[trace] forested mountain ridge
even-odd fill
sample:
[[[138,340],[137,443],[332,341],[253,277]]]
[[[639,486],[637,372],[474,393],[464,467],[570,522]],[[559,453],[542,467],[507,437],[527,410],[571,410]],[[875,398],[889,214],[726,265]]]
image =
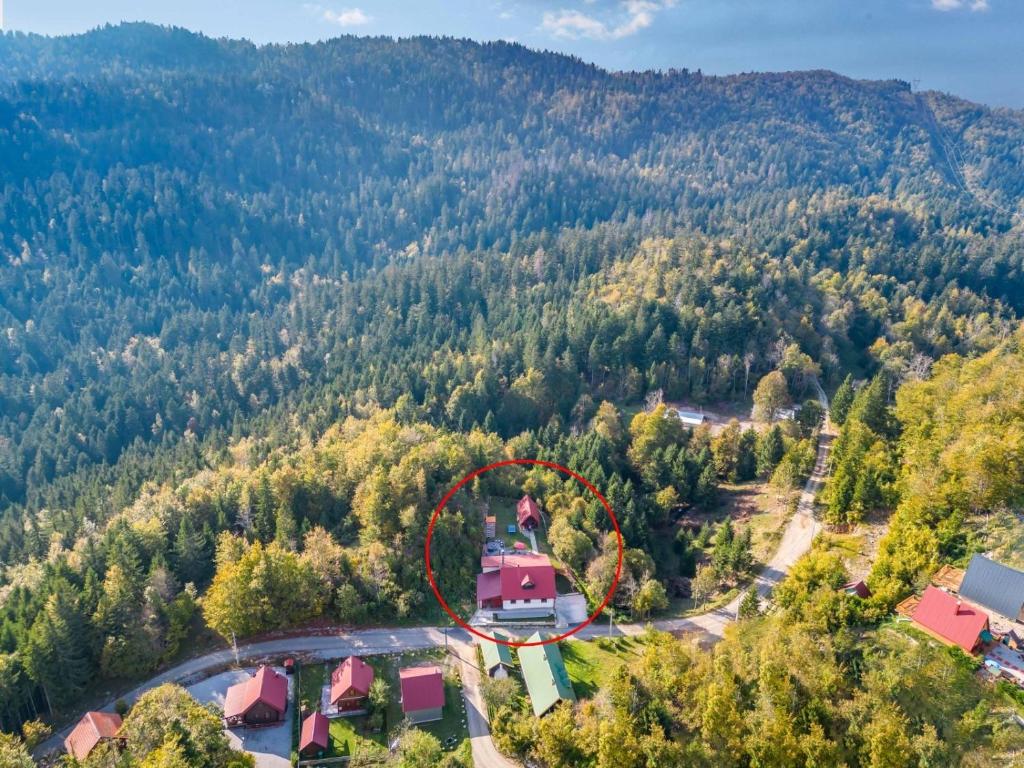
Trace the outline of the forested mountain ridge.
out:
[[[963,387],[1019,358],[1024,115],[912,90],[904,82],[858,82],[826,71],[707,77],[698,72],[618,73],[517,45],[446,39],[341,38],[312,45],[262,46],[145,25],[121,25],[70,38],[0,35],[0,537],[0,728],[12,729],[42,713],[72,714],[92,688],[138,677],[175,657],[199,618],[226,638],[318,619],[343,622],[417,620],[433,605],[422,575],[423,523],[441,491],[474,466],[512,454],[556,461],[583,473],[605,492],[620,520],[627,552],[615,611],[644,618],[683,590],[709,552],[714,579],[741,582],[751,571],[750,529],[675,530],[681,510],[715,511],[718,483],[770,478],[780,488],[798,487],[813,465],[815,420],[764,430],[688,430],[659,410],[625,417],[648,392],[695,403],[744,402],[762,378],[801,401],[815,378],[845,395],[835,473],[825,496],[828,521],[844,525],[896,505],[909,542],[890,534],[871,584],[878,597],[862,605],[833,590],[846,576],[838,557],[814,552],[781,592],[782,616],[757,626],[805,632],[851,696],[864,686],[849,634],[880,618],[935,564],[964,557],[986,535],[953,493],[939,532],[902,493],[898,456],[943,413],[923,382],[935,358],[942,377],[966,360]],[[529,488],[556,518],[551,547],[597,595],[607,588],[615,560],[606,514],[545,473],[523,473],[508,487],[475,486],[460,505]],[[860,721],[889,695],[882,685],[857,711],[807,685],[792,712],[828,710],[846,765],[869,765]],[[437,575],[456,599],[473,580],[477,515],[447,518],[446,564]],[[633,728],[667,733],[720,762],[714,718],[695,726],[683,701]],[[706,711],[740,711],[755,700],[749,665],[716,664],[730,702]],[[918,750],[935,764],[952,764],[976,739],[967,728],[937,758],[930,740]],[[969,684],[969,704],[913,723],[954,722],[985,695]],[[991,423],[1016,416],[997,403]],[[752,739],[750,760],[769,761]],[[810,726],[806,753],[820,752]]]
[[[0,494],[10,501],[47,505],[50,482],[95,464],[116,463],[129,445],[148,455],[152,443],[240,428],[304,382],[329,382],[332,367],[300,341],[311,330],[305,302],[314,287],[362,277],[370,270],[458,252],[522,253],[550,247],[552,233],[600,229],[616,246],[597,244],[564,275],[568,281],[601,269],[644,237],[694,229],[737,239],[756,249],[844,272],[852,263],[901,282],[926,303],[953,281],[988,302],[1002,299],[1017,308],[1022,287],[1018,254],[1007,239],[1020,189],[1021,114],[982,108],[935,94],[912,94],[903,82],[858,82],[826,72],[708,77],[692,72],[614,74],[569,58],[508,44],[425,38],[398,41],[346,37],[314,45],[260,47],[144,25],[122,25],[67,39],[5,34],[0,40],[0,149],[3,153],[0,302],[7,332],[0,339],[3,456],[0,460]],[[945,137],[957,143],[983,200],[961,188],[941,145]],[[862,228],[890,239],[885,249],[851,248],[850,232]],[[254,364],[289,380],[266,383],[244,374]],[[872,194],[880,200],[866,212],[862,200]],[[292,365],[273,364],[290,353]]]

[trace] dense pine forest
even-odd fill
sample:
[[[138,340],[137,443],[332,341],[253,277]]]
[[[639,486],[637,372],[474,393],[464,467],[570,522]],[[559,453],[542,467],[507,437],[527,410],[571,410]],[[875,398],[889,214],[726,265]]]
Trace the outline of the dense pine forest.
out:
[[[918,751],[922,765],[971,765],[970,742],[1001,755],[1013,739],[991,724],[1004,700],[974,687],[960,660],[898,650],[876,625],[935,565],[962,560],[985,544],[987,513],[1017,509],[1023,501],[1019,316],[1024,312],[1024,116],[891,82],[855,81],[826,71],[708,77],[697,71],[620,73],[513,44],[430,38],[340,38],[312,45],[260,46],[147,25],[121,25],[66,38],[0,34],[0,578],[0,729],[13,731],[39,715],[70,716],[95,686],[137,679],[178,657],[189,636],[206,626],[227,639],[316,620],[345,624],[423,621],[437,614],[422,572],[424,524],[443,490],[473,467],[510,455],[556,460],[588,475],[618,511],[628,556],[615,608],[636,619],[665,608],[692,578],[711,530],[672,539],[668,560],[659,541],[681,511],[714,510],[722,483],[762,480],[797,489],[812,469],[817,420],[764,431],[687,429],[653,407],[629,416],[651,393],[699,405],[749,401],[767,380],[797,404],[813,398],[815,379],[833,394],[832,422],[840,428],[822,514],[833,527],[893,513],[872,574],[873,601],[855,607],[832,595],[845,572],[826,552],[814,552],[781,593],[782,611],[722,646],[714,663],[675,649],[648,657],[630,682],[646,699],[616,706],[614,724],[681,765],[790,765],[777,755],[804,755],[792,765],[898,766],[884,756]],[[480,497],[530,487],[553,512],[552,547],[589,593],[602,594],[614,569],[614,543],[599,505],[549,473],[525,472],[465,492],[437,537],[454,601],[474,574]],[[589,708],[544,722],[564,730],[543,755],[530,746],[513,691],[500,744],[547,765],[626,765],[568,738],[597,727]],[[716,576],[728,582],[750,571],[749,544],[730,530],[714,543]],[[914,711],[910,701],[960,675],[964,694],[944,710]],[[935,673],[894,702],[882,679],[911,662]],[[799,731],[749,738],[783,700],[799,717]],[[703,721],[670,692],[702,689]],[[742,726],[714,718],[730,706],[751,716]],[[786,660],[772,654],[799,644],[817,649]],[[905,745],[893,734],[905,720],[918,731]],[[804,678],[813,668],[833,686],[826,692]]]

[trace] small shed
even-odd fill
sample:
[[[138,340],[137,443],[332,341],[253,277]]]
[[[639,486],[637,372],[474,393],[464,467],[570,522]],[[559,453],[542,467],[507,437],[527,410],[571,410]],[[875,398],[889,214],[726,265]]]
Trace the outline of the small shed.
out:
[[[679,421],[688,426],[700,426],[708,421],[707,416],[701,412],[679,409],[675,409],[674,412]]]
[[[1024,636],[1014,630],[1011,630],[1003,636],[1002,640],[1005,645],[1014,650],[1019,651],[1024,650]]]
[[[503,633],[495,631],[489,635],[490,640],[484,639],[479,640],[483,659],[484,669],[491,678],[502,679],[507,677],[513,666],[513,661],[510,646],[498,641],[510,642],[510,638]]]
[[[402,710],[409,721],[416,724],[440,720],[443,716],[443,708],[445,701],[444,681],[441,668],[437,665],[404,668],[399,671]]]
[[[302,757],[309,758],[322,757],[329,747],[329,721],[321,712],[314,712],[303,721],[301,728],[299,744],[299,752]]]
[[[842,589],[846,594],[856,596],[862,599],[868,599],[871,595],[871,591],[863,580],[857,580],[859,581],[849,582],[843,585]]]

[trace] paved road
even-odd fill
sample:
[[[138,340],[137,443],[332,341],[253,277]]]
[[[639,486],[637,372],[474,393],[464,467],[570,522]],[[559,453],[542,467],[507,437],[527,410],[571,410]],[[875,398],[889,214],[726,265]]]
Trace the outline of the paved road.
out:
[[[425,627],[396,629],[368,629],[270,640],[238,646],[238,657],[243,660],[301,654],[320,659],[332,659],[352,655],[371,655],[442,646],[447,642],[443,628]],[[832,435],[827,422],[828,399],[820,386],[815,380],[818,397],[826,411],[826,424],[820,437],[815,468],[801,495],[796,512],[788,524],[776,553],[755,581],[759,594],[766,598],[796,561],[808,551],[821,526],[814,517],[814,501],[825,480]],[[468,723],[475,765],[479,768],[517,768],[516,764],[499,754],[491,739],[480,689],[480,674],[475,665],[476,658],[469,633],[459,629],[447,631],[449,647],[460,659]],[[149,689],[166,682],[182,682],[233,662],[236,656],[230,648],[187,661],[159,675],[122,697],[129,703]],[[665,631],[702,633],[713,639],[721,638],[727,625],[735,619],[741,596],[726,605],[703,614],[683,619],[666,619],[653,622],[655,627]],[[60,748],[69,728],[42,742],[36,754]],[[576,637],[589,638],[608,634],[608,627],[590,625],[577,633]],[[642,625],[624,624],[613,627],[613,634],[637,635],[645,631]],[[112,700],[104,709],[113,709]]]

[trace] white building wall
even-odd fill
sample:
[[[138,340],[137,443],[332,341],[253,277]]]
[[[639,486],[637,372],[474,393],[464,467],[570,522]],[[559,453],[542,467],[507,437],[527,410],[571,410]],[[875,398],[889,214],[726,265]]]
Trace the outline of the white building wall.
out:
[[[510,600],[503,600],[503,610],[534,610],[549,609],[553,611],[555,602],[554,599],[539,599],[533,598],[528,601],[522,599],[514,601]]]

